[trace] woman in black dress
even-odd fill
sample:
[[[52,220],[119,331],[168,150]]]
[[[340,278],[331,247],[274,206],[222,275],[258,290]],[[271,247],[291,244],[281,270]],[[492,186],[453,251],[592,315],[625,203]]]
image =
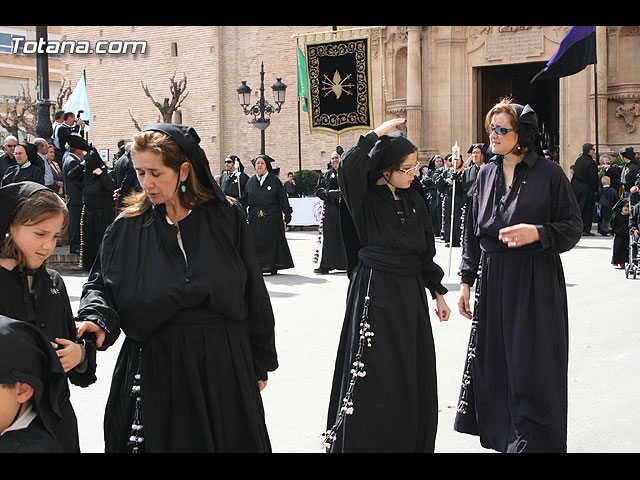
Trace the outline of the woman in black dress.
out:
[[[115,206],[113,198],[115,187],[115,183],[108,171],[106,166],[94,148],[84,155],[85,166],[82,193],[83,201],[81,254],[83,271],[90,271],[99,249],[104,233],[115,217]]]
[[[344,201],[351,215],[343,220],[347,248],[349,284],[346,311],[336,361],[324,443],[330,452],[430,452],[434,450],[438,411],[435,352],[427,300],[427,288],[436,302],[441,321],[448,320],[450,311],[444,299],[447,290],[442,285],[443,271],[434,261],[435,243],[425,195],[417,177],[417,148],[398,132],[389,133],[405,120],[394,118],[358,139],[358,144],[343,154],[337,171]]]
[[[331,162],[327,171],[320,176],[317,183],[315,193],[317,197],[323,200],[324,210],[322,224],[322,250],[320,264],[318,268],[314,269],[315,273],[325,274],[333,270],[346,270],[346,259],[342,237],[342,232],[340,226],[340,204],[342,201],[340,189],[337,176],[337,168],[340,158],[338,151],[334,151],[331,155]]]
[[[285,225],[291,221],[292,210],[282,183],[274,173],[271,165],[272,159],[266,155],[259,155],[251,161],[257,173],[250,178],[240,199],[243,206],[248,209],[248,220],[252,234],[253,241],[263,273],[276,274],[278,270],[293,268],[294,265],[285,234]]]
[[[479,170],[475,185],[472,212],[465,230],[461,277],[460,314],[473,319],[471,336],[455,426],[456,431],[477,435],[484,447],[503,452],[566,452],[567,419],[568,311],[566,289],[560,253],[573,248],[581,237],[582,220],[569,180],[559,165],[537,154],[537,118],[533,109],[503,100],[486,115],[486,126],[490,135],[491,149],[497,157]],[[478,276],[475,290],[476,300],[472,316],[470,304],[470,289]]]
[[[106,231],[100,251],[82,293],[77,317],[83,321],[78,331],[96,331],[101,349],[112,345],[122,330],[126,335],[116,364],[105,412],[105,446],[107,452],[271,452],[260,392],[266,384],[268,371],[277,369],[273,312],[243,211],[237,202],[225,196],[211,175],[206,155],[199,145],[199,136],[190,126],[153,123],[135,137],[132,158],[143,191],[127,196],[127,206]]]

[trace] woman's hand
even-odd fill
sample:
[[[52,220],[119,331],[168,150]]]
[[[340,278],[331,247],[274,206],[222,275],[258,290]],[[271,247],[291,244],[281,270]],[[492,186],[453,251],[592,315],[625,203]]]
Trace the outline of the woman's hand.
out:
[[[535,225],[525,224],[519,224],[504,228],[499,231],[498,239],[512,248],[530,244],[540,240],[538,231]]]
[[[436,298],[437,312],[436,312],[438,316],[440,321],[448,321],[451,311],[446,302],[442,294],[436,293]]]
[[[377,127],[374,131],[379,137],[384,135],[390,132],[400,125],[405,123],[406,120],[402,118],[397,118],[386,121]]]
[[[258,380],[258,384],[260,392],[264,390],[264,389],[267,385],[267,381]]]
[[[70,340],[62,338],[55,338],[56,343],[51,342],[52,346],[56,348],[56,352],[59,358],[64,371],[67,372],[74,368],[82,362],[84,355],[84,350],[82,346]]]
[[[460,293],[460,297],[458,303],[458,307],[460,314],[469,319],[473,318],[472,317],[472,313],[470,305],[470,285],[465,283],[461,283]]]
[[[96,345],[98,348],[102,346],[106,336],[106,332],[100,327],[96,324],[92,322],[88,321],[80,321],[76,323],[76,337],[80,339],[85,332],[94,332],[96,335]]]

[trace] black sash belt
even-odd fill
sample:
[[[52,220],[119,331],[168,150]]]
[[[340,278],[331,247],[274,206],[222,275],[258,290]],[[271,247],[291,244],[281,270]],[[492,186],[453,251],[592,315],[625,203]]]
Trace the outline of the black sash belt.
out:
[[[367,267],[394,275],[403,276],[414,276],[420,273],[422,269],[422,260],[416,255],[404,252],[400,252],[383,247],[373,246],[361,248],[358,253],[359,258]]]
[[[518,247],[510,247],[506,244],[496,238],[488,237],[480,237],[480,246],[483,251],[488,253],[505,252],[522,251],[539,250],[543,250],[539,241],[526,245]]]

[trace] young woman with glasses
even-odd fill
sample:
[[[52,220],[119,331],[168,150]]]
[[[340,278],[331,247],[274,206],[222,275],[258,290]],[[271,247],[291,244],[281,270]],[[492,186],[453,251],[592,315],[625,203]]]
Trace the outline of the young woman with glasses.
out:
[[[447,290],[441,283],[444,273],[434,261],[435,241],[424,192],[416,176],[419,167],[416,147],[396,130],[405,120],[395,118],[360,137],[356,145],[343,154],[337,170],[345,207],[341,220],[348,261],[349,284],[345,316],[335,366],[325,438],[325,445],[329,452],[432,452],[434,448],[438,414],[435,353],[427,296],[427,289],[435,302],[440,321],[447,321],[450,313],[444,298]]]

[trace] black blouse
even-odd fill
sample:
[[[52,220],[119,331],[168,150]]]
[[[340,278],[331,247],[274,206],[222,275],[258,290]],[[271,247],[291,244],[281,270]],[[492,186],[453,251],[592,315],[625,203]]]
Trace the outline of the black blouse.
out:
[[[465,228],[462,260],[460,270],[461,282],[472,286],[475,280],[482,250],[490,251],[511,249],[498,240],[499,229],[523,223],[536,225],[541,240],[518,248],[525,249],[549,250],[559,253],[569,250],[578,242],[582,228],[582,222],[575,197],[569,181],[561,167],[557,164],[531,151],[515,168],[513,181],[510,188],[506,188],[503,171],[503,156],[498,156],[495,161],[488,163],[479,170],[474,190],[471,228]]]
[[[353,220],[360,246],[365,247],[379,247],[388,251],[400,252],[414,256],[421,265],[421,273],[425,284],[434,299],[436,292],[444,294],[448,291],[441,283],[444,273],[440,267],[433,261],[436,252],[433,230],[425,198],[415,188],[397,189],[398,194],[401,198],[403,215],[399,215],[393,194],[387,185],[369,184],[369,152],[373,147],[378,137],[373,131],[359,138],[357,145],[345,153],[338,167],[338,176],[344,200]]]

